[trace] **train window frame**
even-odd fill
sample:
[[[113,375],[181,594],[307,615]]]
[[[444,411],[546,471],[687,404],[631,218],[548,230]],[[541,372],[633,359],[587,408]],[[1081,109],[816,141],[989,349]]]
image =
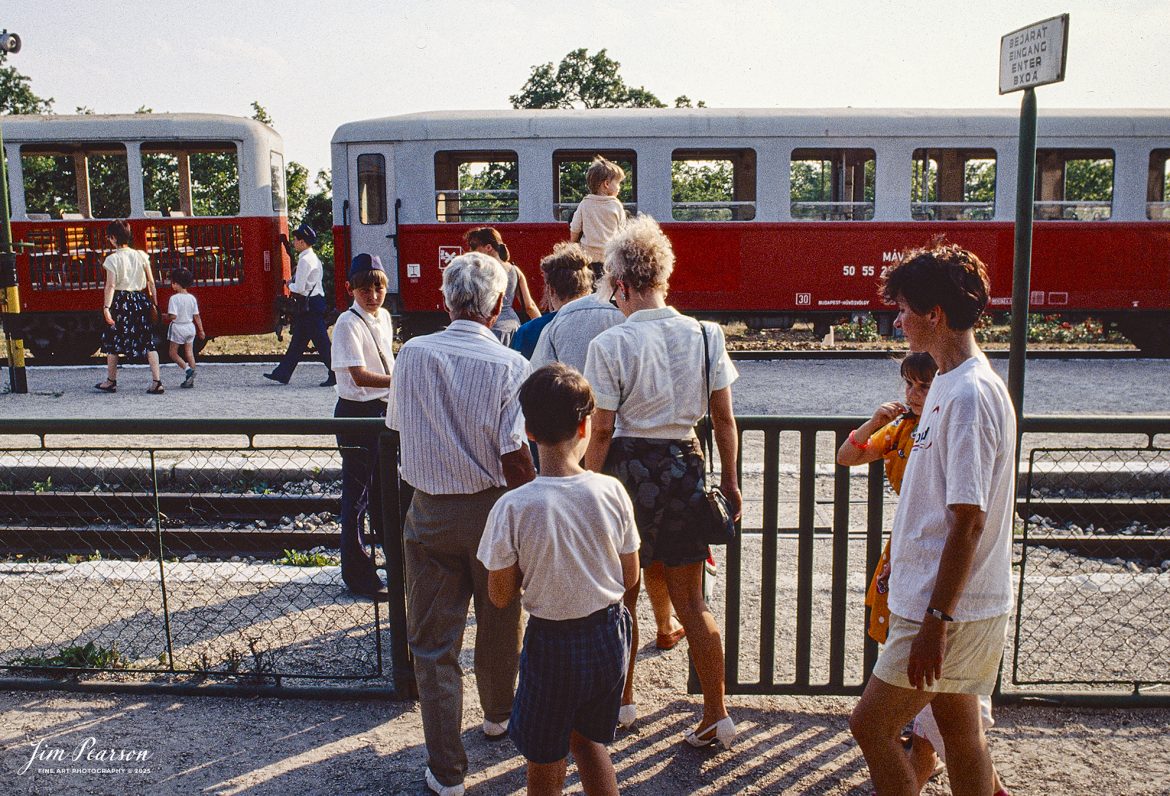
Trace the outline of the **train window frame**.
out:
[[[270,170],[270,186],[273,212],[284,215],[287,211],[287,192],[283,153],[276,150],[270,150],[269,164]]]
[[[121,141],[82,141],[69,143],[59,142],[26,143],[19,146],[22,176],[21,187],[26,214],[69,220],[87,220],[125,218],[131,215],[131,200],[128,147]],[[29,178],[38,170],[31,163],[32,158],[47,158],[64,163],[55,163],[45,174],[60,194],[49,206],[30,206],[30,199],[39,200],[36,190],[30,192]],[[104,169],[95,169],[94,161],[99,158],[115,158],[114,166]]]
[[[757,152],[753,147],[679,147],[671,152],[671,217],[673,221],[688,223],[723,223],[737,221],[753,221],[757,218],[758,187]],[[686,163],[702,163],[706,164],[725,162],[730,163],[730,198],[719,200],[679,200],[678,195],[678,177],[681,170],[676,166]]]
[[[996,149],[987,147],[920,147],[913,151],[911,161],[911,193],[910,197],[911,219],[921,221],[994,221],[998,158]],[[971,163],[987,161],[991,162],[991,185],[983,191],[989,191],[989,199],[971,199],[972,188]],[[924,173],[930,178],[925,182],[922,178]]]
[[[1150,151],[1146,206],[1146,219],[1156,221],[1170,221],[1170,148],[1156,148]]]
[[[469,223],[479,225],[516,222],[520,218],[520,160],[518,152],[510,149],[490,150],[474,150],[439,150],[435,152],[433,174],[435,218],[438,223]],[[514,188],[485,189],[461,188],[462,168],[468,164],[488,164],[509,163],[514,171]],[[476,195],[490,206],[464,209],[464,196]]]
[[[145,209],[161,211],[172,217],[223,218],[240,217],[242,206],[239,145],[232,140],[185,140],[181,142],[165,141],[145,141],[140,144],[141,171],[140,175]],[[172,188],[170,184],[161,184],[157,189],[148,191],[148,158],[161,158],[168,157],[174,160],[175,180],[173,186],[177,207],[149,207],[150,203]],[[228,186],[218,186],[198,180],[198,172],[204,166],[197,160],[205,156],[230,155],[234,191],[228,190]],[[215,199],[225,203],[221,212],[195,212],[216,208]]]
[[[580,200],[563,201],[562,188],[562,166],[573,163],[584,163],[587,167],[598,155],[620,165],[626,173],[619,196],[628,215],[637,214],[637,175],[638,161],[636,149],[583,149],[577,148],[555,150],[552,155],[553,219],[559,222],[569,223]],[[589,192],[586,184],[582,197]],[[585,179],[583,172],[581,178]]]
[[[1043,147],[1036,150],[1036,175],[1034,185],[1034,218],[1038,221],[1052,220],[1063,221],[1109,221],[1113,215],[1113,206],[1116,195],[1116,171],[1117,167],[1116,150],[1105,147]],[[1108,159],[1110,165],[1108,201],[1097,199],[1067,199],[1068,164],[1076,162],[1097,162]],[[1055,178],[1056,170],[1053,165],[1059,165],[1059,179]]]
[[[875,217],[878,192],[877,175],[877,150],[873,147],[830,147],[802,146],[791,149],[789,160],[789,209],[792,220],[815,222],[872,221]],[[830,164],[829,200],[824,199],[824,183],[822,179],[821,197],[815,200],[797,199],[792,191],[796,176],[794,172],[798,163],[819,162],[823,178],[825,162]],[[836,198],[844,195],[849,185],[855,186],[856,182],[848,183],[844,172],[853,171],[858,164],[850,164],[848,155],[858,155],[867,156],[860,162],[862,173],[861,199],[851,198],[847,200]],[[841,155],[841,178],[847,182],[836,184],[837,155]],[[854,186],[851,197],[856,197],[857,192]]]
[[[388,219],[387,188],[387,166],[385,154],[376,152],[358,153],[356,160],[356,170],[358,194],[358,215],[360,224],[370,226],[384,225]],[[363,164],[373,162],[374,166],[373,170],[367,170]],[[370,203],[371,195],[369,189],[374,188],[372,197],[377,201]],[[371,208],[380,212],[370,213]]]

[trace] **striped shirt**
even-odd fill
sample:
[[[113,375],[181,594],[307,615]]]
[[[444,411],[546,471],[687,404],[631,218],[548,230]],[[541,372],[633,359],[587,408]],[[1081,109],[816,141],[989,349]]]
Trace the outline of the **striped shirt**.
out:
[[[529,363],[519,354],[503,346],[485,326],[471,321],[455,320],[445,330],[408,341],[396,356],[386,418],[387,426],[401,433],[401,477],[416,488],[433,495],[470,494],[506,485],[500,456],[520,449],[525,441],[524,421],[518,398],[519,388],[529,373]]]

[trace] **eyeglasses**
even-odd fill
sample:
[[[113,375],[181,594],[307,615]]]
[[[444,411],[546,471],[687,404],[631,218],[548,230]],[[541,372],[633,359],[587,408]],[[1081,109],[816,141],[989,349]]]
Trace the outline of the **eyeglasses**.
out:
[[[618,305],[616,300],[617,290],[615,286],[608,302],[614,307],[618,309]]]

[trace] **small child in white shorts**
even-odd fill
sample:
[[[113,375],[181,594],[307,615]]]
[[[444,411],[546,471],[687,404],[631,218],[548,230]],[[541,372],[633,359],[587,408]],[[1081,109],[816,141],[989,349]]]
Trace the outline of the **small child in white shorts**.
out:
[[[188,291],[194,280],[191,272],[184,268],[178,268],[171,274],[171,285],[173,293],[168,302],[167,315],[170,324],[168,330],[169,352],[171,359],[181,368],[185,368],[185,377],[180,386],[185,389],[194,387],[196,361],[194,353],[194,339],[206,339],[196,298]],[[179,353],[179,345],[183,346],[183,357]]]

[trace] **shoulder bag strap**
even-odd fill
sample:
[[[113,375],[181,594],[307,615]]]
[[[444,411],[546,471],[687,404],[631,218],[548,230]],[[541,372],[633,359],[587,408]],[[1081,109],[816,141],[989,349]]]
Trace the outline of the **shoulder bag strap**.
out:
[[[348,311],[354,314],[360,320],[370,333],[383,368],[386,375],[390,375],[390,368],[378,341],[378,336],[375,330],[363,316],[351,306]]]
[[[713,473],[713,459],[714,455],[713,442],[713,426],[710,399],[711,392],[710,381],[710,363],[708,338],[706,329],[700,320],[699,325],[703,341],[705,387],[706,411],[704,435],[706,443],[709,472]]]

